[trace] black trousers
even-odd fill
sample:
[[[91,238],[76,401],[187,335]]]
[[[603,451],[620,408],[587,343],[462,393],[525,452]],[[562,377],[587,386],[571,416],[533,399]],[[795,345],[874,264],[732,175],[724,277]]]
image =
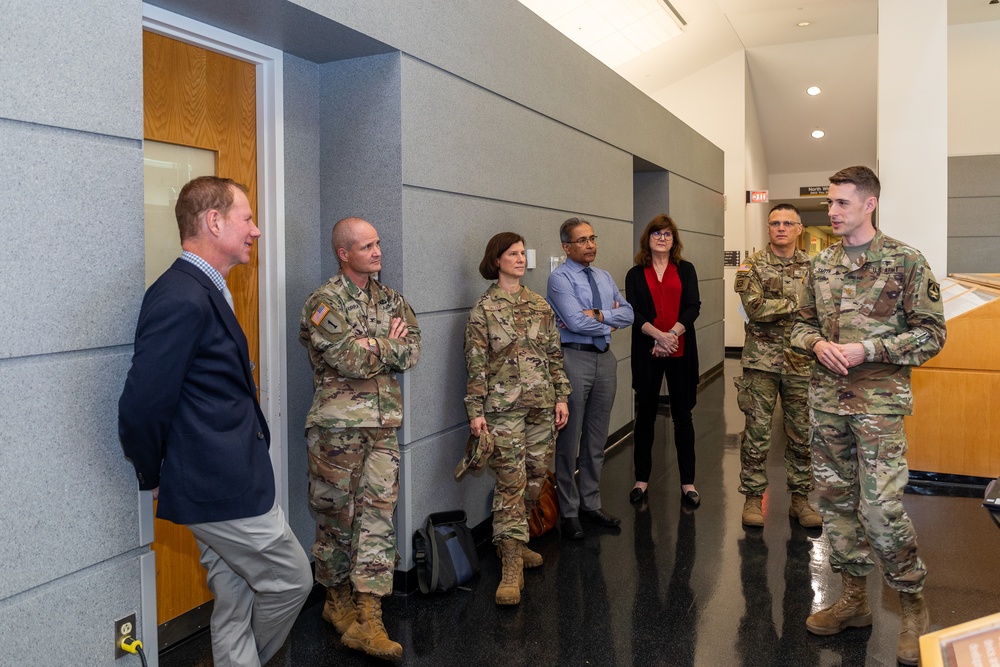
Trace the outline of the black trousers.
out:
[[[697,386],[686,379],[683,358],[656,358],[649,355],[647,362],[651,368],[646,385],[636,389],[636,418],[633,437],[633,454],[636,481],[648,482],[652,465],[652,449],[660,386],[665,375],[669,394],[671,415],[681,484],[693,484],[695,479],[695,435],[692,418],[692,410],[696,404]]]

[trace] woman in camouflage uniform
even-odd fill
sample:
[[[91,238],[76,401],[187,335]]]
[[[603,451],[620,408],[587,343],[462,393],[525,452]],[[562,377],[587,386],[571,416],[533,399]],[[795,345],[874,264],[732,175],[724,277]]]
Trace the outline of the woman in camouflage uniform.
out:
[[[485,430],[494,437],[494,450],[488,461],[497,478],[493,501],[493,541],[502,559],[502,579],[496,593],[496,604],[518,604],[523,586],[522,568],[542,566],[542,557],[527,548],[528,532],[527,515],[536,500],[554,451],[555,432],[566,424],[568,417],[567,397],[572,389],[563,370],[563,357],[554,313],[543,297],[520,284],[526,265],[524,238],[517,234],[503,231],[488,242],[479,270],[484,278],[495,281],[470,311],[465,337],[465,353],[468,372],[466,404],[472,435],[478,436]]]

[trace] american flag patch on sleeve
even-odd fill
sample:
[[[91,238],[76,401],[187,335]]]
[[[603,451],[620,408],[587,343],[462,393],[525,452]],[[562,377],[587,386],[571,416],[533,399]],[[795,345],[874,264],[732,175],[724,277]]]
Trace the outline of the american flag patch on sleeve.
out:
[[[330,311],[330,307],[325,304],[326,303],[321,303],[315,310],[310,319],[314,325],[319,326],[323,320]]]

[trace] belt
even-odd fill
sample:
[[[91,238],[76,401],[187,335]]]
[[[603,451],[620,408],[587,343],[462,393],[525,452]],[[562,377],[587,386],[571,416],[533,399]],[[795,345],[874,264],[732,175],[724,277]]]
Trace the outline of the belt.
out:
[[[584,344],[568,342],[561,343],[561,347],[582,351],[592,352],[600,354],[607,352],[610,346],[606,347],[603,350],[592,344]]]

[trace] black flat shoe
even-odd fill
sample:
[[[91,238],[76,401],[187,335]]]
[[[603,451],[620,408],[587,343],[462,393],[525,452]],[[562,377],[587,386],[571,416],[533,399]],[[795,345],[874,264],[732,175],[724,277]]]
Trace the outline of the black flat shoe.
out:
[[[629,496],[629,502],[632,504],[637,504],[648,498],[648,490],[635,487],[630,491]]]
[[[597,525],[610,528],[618,527],[621,523],[621,519],[605,513],[602,509],[592,510],[584,510],[580,510],[581,515]]]
[[[701,502],[700,497],[697,491],[691,491],[683,492],[682,490],[682,502],[694,508],[699,507]]]
[[[563,538],[573,540],[579,540],[584,538],[584,533],[582,526],[578,517],[567,517],[562,519],[561,527],[560,531]]]

